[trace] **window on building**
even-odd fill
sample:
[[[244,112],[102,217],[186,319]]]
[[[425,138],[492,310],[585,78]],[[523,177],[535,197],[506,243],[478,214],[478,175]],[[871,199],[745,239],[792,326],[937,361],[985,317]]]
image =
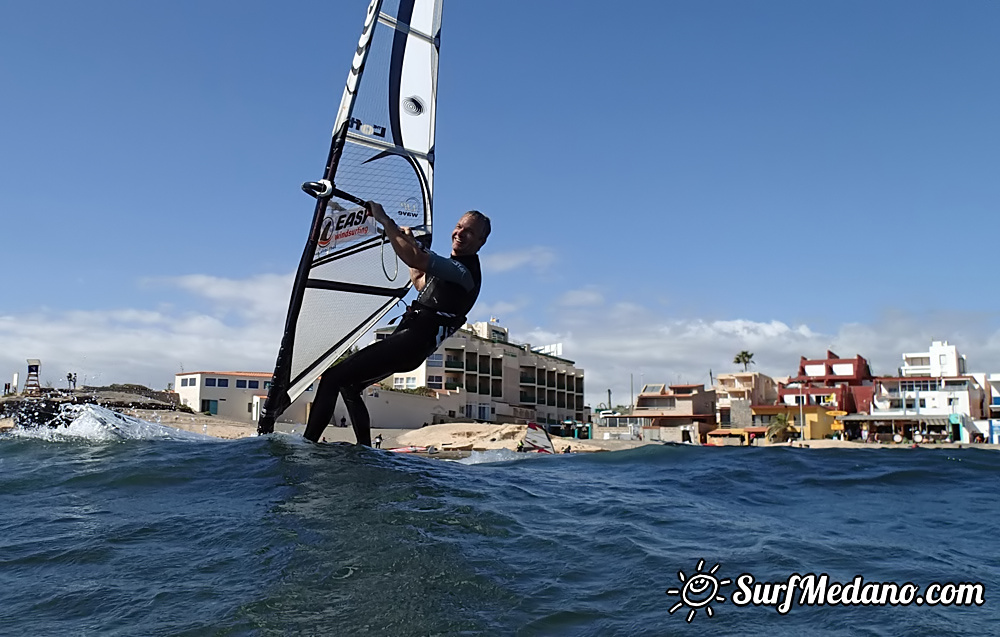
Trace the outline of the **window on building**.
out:
[[[444,367],[444,354],[432,354],[427,360],[427,367]]]
[[[182,387],[186,387],[188,384],[188,379],[186,378],[182,378],[181,381],[181,385]]]
[[[252,413],[252,402],[249,402],[248,405],[248,413]]]
[[[393,387],[397,389],[404,389],[405,378],[397,376],[393,378]]]
[[[408,389],[415,389],[417,385],[416,382],[417,380],[415,376],[407,376],[406,378],[405,387]]]
[[[247,388],[247,381],[245,380],[238,380],[240,379],[236,380],[236,388],[240,388],[245,389]]]
[[[229,385],[229,379],[218,379],[218,387],[228,387]]]
[[[263,389],[269,389],[271,386],[271,382],[269,381],[265,381],[263,387]]]
[[[443,376],[429,375],[427,378],[427,387],[435,389],[443,389]]]
[[[948,405],[951,406],[955,406],[959,405],[959,399],[955,398],[949,398],[948,401]]]
[[[252,380],[248,381],[248,388],[253,389],[258,389],[259,387],[259,381],[255,380]]]
[[[204,381],[204,385],[207,387],[215,387],[216,385],[216,379],[214,378],[205,378]],[[202,409],[204,410],[202,411],[208,411],[206,410]]]

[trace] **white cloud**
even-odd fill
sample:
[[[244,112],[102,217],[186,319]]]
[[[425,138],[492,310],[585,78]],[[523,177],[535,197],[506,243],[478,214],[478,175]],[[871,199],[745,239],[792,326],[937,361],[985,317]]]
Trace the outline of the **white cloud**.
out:
[[[544,246],[532,246],[518,250],[507,252],[487,252],[481,255],[481,262],[484,271],[495,273],[506,272],[526,267],[538,270],[547,268],[557,261],[555,250]]]
[[[67,372],[76,372],[81,383],[104,384],[115,382],[135,382],[162,388],[182,369],[222,369],[271,370],[283,327],[291,281],[291,276],[266,275],[237,280],[196,275],[166,279],[146,280],[145,285],[172,286],[213,302],[212,314],[174,309],[168,305],[156,310],[130,308],[60,311],[44,310],[25,315],[0,317],[0,373],[7,378],[17,371],[24,380],[27,358],[42,359],[41,380],[59,387]]]
[[[585,289],[571,290],[566,292],[557,299],[556,305],[567,307],[581,307],[596,306],[602,304],[604,300],[603,295],[595,289],[591,288],[583,288]]]
[[[755,370],[777,377],[795,374],[800,356],[819,358],[829,349],[844,357],[865,356],[876,374],[895,374],[903,352],[925,351],[932,340],[949,340],[968,356],[970,371],[1000,371],[1000,333],[994,317],[969,313],[922,315],[891,312],[870,323],[846,323],[826,331],[776,318],[770,320],[675,318],[662,310],[629,301],[606,301],[595,288],[582,288],[552,300],[550,314],[526,297],[476,306],[476,317],[511,315],[512,340],[540,345],[563,343],[563,354],[585,370],[586,401],[593,406],[607,400],[606,391],[611,387],[615,403],[629,403],[630,373],[637,391],[642,383],[709,382],[709,369],[716,374],[740,369],[731,360],[741,349],[754,352]],[[131,381],[162,388],[182,369],[236,369],[269,371],[273,365],[284,322],[291,276],[267,275],[240,280],[194,275],[146,282],[175,288],[211,302],[210,311],[192,311],[190,300],[156,307],[61,311],[43,310],[29,314],[0,316],[0,378],[19,372],[23,382],[27,358],[42,359],[42,380],[59,386],[69,370],[91,385]],[[530,323],[517,313],[531,309]],[[565,311],[568,302],[586,311]],[[540,316],[553,317],[540,323]]]
[[[563,355],[585,370],[586,400],[593,406],[607,401],[607,389],[611,388],[615,404],[629,404],[631,374],[636,393],[643,383],[709,383],[709,370],[715,374],[743,369],[731,361],[740,350],[753,351],[755,364],[750,368],[777,378],[796,374],[800,357],[823,358],[828,348],[845,359],[860,354],[870,362],[876,375],[896,374],[903,352],[925,351],[932,340],[949,340],[968,356],[970,371],[1000,371],[1000,330],[982,320],[971,330],[968,316],[956,315],[928,317],[892,313],[871,324],[847,323],[826,334],[804,324],[791,324],[781,321],[676,319],[634,303],[611,303],[586,312],[556,313],[554,324],[514,332],[511,339],[536,344],[563,343]]]

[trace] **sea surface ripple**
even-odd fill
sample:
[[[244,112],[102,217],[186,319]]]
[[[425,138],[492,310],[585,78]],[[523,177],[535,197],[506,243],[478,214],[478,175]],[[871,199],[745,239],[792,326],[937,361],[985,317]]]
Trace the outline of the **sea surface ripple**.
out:
[[[822,450],[671,447],[649,446],[631,451],[546,457],[493,451],[456,463],[349,446],[315,445],[284,435],[229,441],[172,433],[151,423],[123,422],[95,409],[82,416],[76,432],[8,435],[0,439],[0,625],[6,635],[685,635],[705,632],[733,635],[984,635],[1000,626],[997,487],[1000,483],[1000,453],[984,450]],[[985,585],[983,606],[794,606],[784,616],[768,606],[733,606],[734,583],[720,588],[721,600],[697,609],[690,622],[687,605],[672,612],[682,580],[718,565],[718,580],[750,573],[760,582],[784,582],[792,573],[827,573],[832,581],[847,583],[860,574],[866,582],[973,582]]]

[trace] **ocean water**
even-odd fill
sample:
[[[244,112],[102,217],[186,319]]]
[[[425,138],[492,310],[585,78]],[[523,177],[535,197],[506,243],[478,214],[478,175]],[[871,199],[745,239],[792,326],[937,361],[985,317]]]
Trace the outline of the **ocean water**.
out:
[[[1000,453],[983,450],[818,450],[735,448],[649,447],[623,452],[548,457],[497,452],[451,462],[339,445],[312,445],[286,434],[228,442],[177,431],[87,407],[66,430],[18,433],[0,438],[0,633],[7,635],[625,635],[995,635],[1000,624],[1000,506]],[[911,582],[922,588],[934,582],[982,583],[984,604],[967,606],[793,606],[783,615],[772,606],[733,605],[737,577],[746,572],[760,582],[784,582],[791,574],[826,573],[832,582]],[[719,585],[706,606],[697,594],[713,581]],[[701,576],[702,586],[680,590]]]

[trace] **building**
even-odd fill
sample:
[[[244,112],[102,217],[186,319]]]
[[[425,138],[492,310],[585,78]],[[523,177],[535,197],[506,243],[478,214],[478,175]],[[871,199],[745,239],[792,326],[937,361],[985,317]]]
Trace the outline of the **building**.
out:
[[[175,390],[179,397],[181,404],[189,407],[196,412],[209,413],[229,420],[255,422],[271,385],[272,374],[267,372],[217,371],[195,371],[175,374]],[[306,418],[305,403],[311,403],[311,398],[304,400],[300,398],[287,409],[281,420],[286,421],[304,422]],[[308,390],[311,395],[312,386]]]
[[[992,391],[990,377],[985,374],[968,374],[965,356],[959,353],[957,347],[945,341],[932,341],[928,352],[904,353],[898,377],[880,377],[873,380],[874,390],[868,413],[847,414],[841,419],[847,438],[884,442],[903,441],[926,442],[953,441],[970,442],[991,436],[989,419],[992,409]]]
[[[967,374],[966,365],[966,357],[959,354],[956,346],[949,345],[947,341],[932,341],[929,351],[918,353],[906,353],[902,354],[903,364],[899,371],[899,376],[906,377],[941,377],[948,376],[955,377]]]
[[[716,427],[716,395],[714,389],[706,390],[703,384],[683,384],[666,386],[662,384],[647,384],[641,389],[631,414],[618,416],[612,415],[603,416],[594,427],[594,437],[607,439],[633,437],[638,433],[644,440],[699,444],[706,444],[706,434]]]
[[[738,426],[749,426],[750,409],[744,409],[748,422],[742,422],[738,415],[734,423],[731,412],[734,401],[738,401],[737,406],[738,414],[742,403],[748,406],[757,405],[770,405],[776,403],[778,395],[777,384],[773,378],[758,372],[738,372],[718,375],[714,387],[716,398],[717,421],[720,427],[726,428],[731,425]]]
[[[848,359],[841,358],[831,351],[827,351],[825,359],[811,359],[801,358],[797,375],[790,378],[787,382],[779,384],[778,395],[778,403],[788,405],[819,405],[827,409],[852,413],[867,413],[873,392],[873,377],[868,361],[859,355]]]
[[[848,437],[885,442],[911,440],[918,442],[959,441],[971,442],[980,431],[973,421],[985,419],[983,408],[985,391],[973,375],[934,377],[913,375],[905,377],[887,377],[875,379],[875,391],[869,414],[848,415],[842,418]]]
[[[464,417],[478,421],[502,423],[533,422],[546,425],[550,432],[562,435],[573,435],[567,430],[589,420],[589,409],[584,406],[584,370],[575,366],[574,362],[561,357],[561,345],[534,349],[530,345],[511,342],[507,329],[493,321],[468,324],[451,336],[417,369],[393,375],[393,387],[410,389],[423,386],[438,390],[460,390],[464,403],[461,407]],[[390,327],[376,330],[376,339],[384,338],[394,330]]]
[[[753,407],[753,424],[754,430],[759,431],[761,427],[766,431],[771,425],[775,417],[779,414],[784,414],[791,424],[790,433],[804,440],[817,440],[832,437],[836,427],[835,411],[816,404],[791,406],[786,404],[768,406]]]
[[[175,374],[175,387],[181,403],[199,412],[206,412],[226,419],[251,423],[257,422],[271,383],[272,373],[262,372],[199,371]],[[464,417],[463,411],[465,403],[464,392],[452,391],[437,392],[437,396],[426,396],[382,390],[373,385],[363,396],[370,415],[372,428],[418,428],[424,425],[457,420]],[[304,424],[308,419],[314,397],[313,384],[279,416],[278,422]],[[343,401],[339,400],[331,423],[339,424],[343,418],[350,422]]]

